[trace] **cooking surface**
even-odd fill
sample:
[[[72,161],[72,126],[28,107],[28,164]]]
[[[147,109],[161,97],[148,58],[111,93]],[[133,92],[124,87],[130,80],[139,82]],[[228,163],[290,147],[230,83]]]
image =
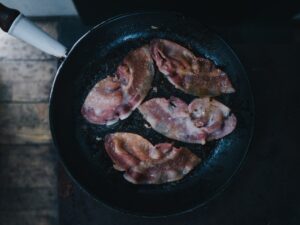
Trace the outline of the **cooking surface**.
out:
[[[60,222],[65,225],[72,224],[133,224],[164,224],[168,223],[175,224],[197,224],[201,223],[210,224],[298,224],[300,220],[298,203],[300,199],[297,191],[300,187],[297,174],[300,169],[298,161],[299,153],[297,139],[297,129],[300,124],[296,117],[300,110],[299,104],[297,101],[300,91],[296,86],[300,80],[297,67],[297,58],[300,47],[300,37],[299,26],[290,24],[242,24],[238,25],[229,25],[218,27],[211,25],[234,49],[245,67],[249,77],[254,95],[256,108],[256,125],[253,140],[246,160],[241,170],[235,177],[229,187],[217,198],[204,207],[184,215],[162,219],[153,219],[139,218],[119,213],[97,203],[87,194],[72,182],[61,167],[59,171],[59,202]],[[73,27],[74,31],[61,29],[59,33],[62,42],[71,44],[74,39],[73,34],[82,32],[81,28],[74,25],[78,21],[65,21],[60,27]]]

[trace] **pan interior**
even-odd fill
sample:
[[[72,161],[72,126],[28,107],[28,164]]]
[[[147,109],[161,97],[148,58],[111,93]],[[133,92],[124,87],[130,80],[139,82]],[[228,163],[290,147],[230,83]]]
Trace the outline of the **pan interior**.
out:
[[[167,215],[188,210],[202,204],[212,197],[229,179],[237,169],[246,152],[251,137],[253,122],[253,106],[252,97],[246,75],[240,63],[232,51],[221,39],[201,25],[176,15],[168,15],[156,13],[134,14],[109,21],[97,27],[82,39],[70,53],[59,72],[53,88],[50,105],[50,120],[53,137],[62,159],[67,169],[79,184],[97,199],[112,207],[128,212],[140,215],[157,216]],[[136,109],[130,117],[111,126],[102,126],[89,123],[82,117],[80,110],[87,95],[93,86],[100,80],[113,73],[119,64],[129,51],[149,43],[153,38],[162,38],[174,41],[192,50],[196,55],[200,55],[210,59],[221,68],[227,72],[237,92],[233,94],[220,96],[218,100],[230,107],[237,117],[238,123],[237,127],[233,133],[218,141],[210,142],[203,146],[196,144],[189,144],[169,139],[151,129],[146,127],[147,123]],[[130,132],[138,134],[146,138],[153,144],[171,142],[177,147],[182,146],[186,147],[202,158],[203,162],[182,180],[160,185],[134,185],[123,179],[122,173],[113,169],[111,161],[105,151],[103,141],[105,135],[113,132]],[[177,89],[167,81],[157,69],[152,85],[157,91],[151,89],[145,100],[157,97],[177,96],[188,103],[193,100],[194,96],[188,95]]]

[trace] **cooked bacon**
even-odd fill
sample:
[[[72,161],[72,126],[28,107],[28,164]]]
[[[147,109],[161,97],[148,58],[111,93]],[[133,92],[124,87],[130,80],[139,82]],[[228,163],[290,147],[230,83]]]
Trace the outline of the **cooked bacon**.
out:
[[[195,99],[188,105],[180,99],[172,96],[169,100],[162,98],[154,98],[147,101],[138,107],[143,116],[150,124],[153,129],[167,137],[184,142],[191,143],[197,143],[204,144],[208,141],[221,138],[232,132],[235,128],[236,124],[236,118],[232,113],[230,116],[230,110],[228,107],[217,101],[209,98]]]
[[[151,54],[158,68],[176,88],[180,89],[186,93],[201,97],[216,96],[226,93],[233,93],[235,91],[226,73],[215,66],[213,62],[207,59],[201,57],[197,57],[189,50],[178,44],[168,40],[160,39],[151,41]]]
[[[167,137],[177,140],[193,143],[205,143],[206,133],[197,127],[195,125],[191,119],[189,113],[187,104],[178,98],[173,97],[169,100],[162,98],[157,98],[151,99],[144,103],[139,107],[139,111],[143,114],[143,116],[150,124],[153,129]]]
[[[110,134],[105,137],[105,148],[108,154],[114,163],[114,168],[120,171],[125,171],[124,178],[128,181],[135,184],[158,184],[175,181],[181,179],[192,170],[195,166],[199,164],[201,160],[189,150],[181,147],[177,148],[169,143],[161,143],[154,146],[148,141],[139,135],[131,133],[113,133],[115,134]]]
[[[83,116],[90,122],[96,124],[105,124],[109,125],[115,123],[120,119],[122,120],[127,118],[136,107],[138,107],[147,94],[150,89],[154,74],[154,67],[148,46],[144,46],[131,52],[124,58],[123,62],[119,65],[115,74],[100,81],[94,86],[86,98],[81,111]]]
[[[130,167],[138,165],[140,161],[145,161],[149,159],[149,150],[152,146],[152,144],[142,137],[138,135],[130,133],[123,133],[122,132],[118,133],[110,134],[105,137],[105,147],[106,151],[114,163],[114,167],[118,170],[123,171],[128,170]]]

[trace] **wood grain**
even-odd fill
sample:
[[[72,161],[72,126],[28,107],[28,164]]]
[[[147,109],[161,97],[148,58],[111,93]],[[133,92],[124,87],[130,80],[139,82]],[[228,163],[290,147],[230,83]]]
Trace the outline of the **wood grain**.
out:
[[[7,225],[52,225],[57,224],[57,214],[56,210],[52,209],[47,209],[49,210],[38,210],[40,211],[32,210],[28,211],[8,212],[0,212],[0,224]]]
[[[34,210],[38,210],[51,209],[55,208],[57,203],[57,199],[56,190],[52,188],[0,188],[0,211],[17,211]]]
[[[51,143],[51,137],[49,129],[48,118],[48,104],[44,103],[18,104],[14,103],[7,103],[3,104],[0,104],[0,144],[28,144]]]
[[[52,81],[56,72],[57,62],[52,60],[53,61],[43,61],[39,62],[33,61],[0,61],[0,102],[16,101],[19,102],[48,102]]]
[[[57,181],[57,158],[56,153],[51,143],[51,137],[49,129],[48,114],[48,100],[52,81],[56,72],[57,62],[55,58],[42,52],[37,49],[0,31],[0,225],[54,225],[58,224]],[[50,22],[37,23],[52,36],[57,37],[56,23]]]
[[[22,188],[51,188],[56,189],[57,185],[56,170],[56,163],[57,158],[55,148],[51,145],[29,145],[25,146],[21,145],[10,146],[4,145],[0,145],[0,188],[13,188],[17,187]]]

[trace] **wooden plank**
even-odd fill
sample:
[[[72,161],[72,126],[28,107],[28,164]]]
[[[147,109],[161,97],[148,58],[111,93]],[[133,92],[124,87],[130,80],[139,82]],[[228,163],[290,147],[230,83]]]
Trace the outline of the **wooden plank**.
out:
[[[42,102],[47,102],[48,100],[52,82],[54,78],[56,71],[57,63],[55,59],[51,61],[43,61],[39,62],[33,61],[0,61],[0,102],[3,101],[33,102],[35,101]]]
[[[37,210],[52,209],[57,207],[57,193],[56,189],[50,188],[0,188],[0,212],[9,211],[24,211]]]
[[[12,146],[6,145],[0,145],[0,188],[17,188],[15,187],[24,188],[51,188],[56,190],[57,186],[56,170],[56,166],[57,160],[55,149],[52,145],[31,145],[27,146],[19,145]]]
[[[48,117],[48,104],[44,103],[18,104],[14,103],[2,103],[0,106],[0,144],[30,144],[51,143],[51,136],[49,128]]]
[[[11,36],[4,32],[0,31],[0,60],[38,60],[53,59],[54,57],[42,52],[34,47],[30,46],[30,45]],[[38,22],[37,25],[42,29],[48,33],[55,38],[57,38],[57,23],[55,22]]]
[[[57,225],[58,223],[58,215],[57,210],[53,209],[52,210],[48,209],[50,210],[38,210],[19,212],[0,212],[0,224],[7,225]]]

